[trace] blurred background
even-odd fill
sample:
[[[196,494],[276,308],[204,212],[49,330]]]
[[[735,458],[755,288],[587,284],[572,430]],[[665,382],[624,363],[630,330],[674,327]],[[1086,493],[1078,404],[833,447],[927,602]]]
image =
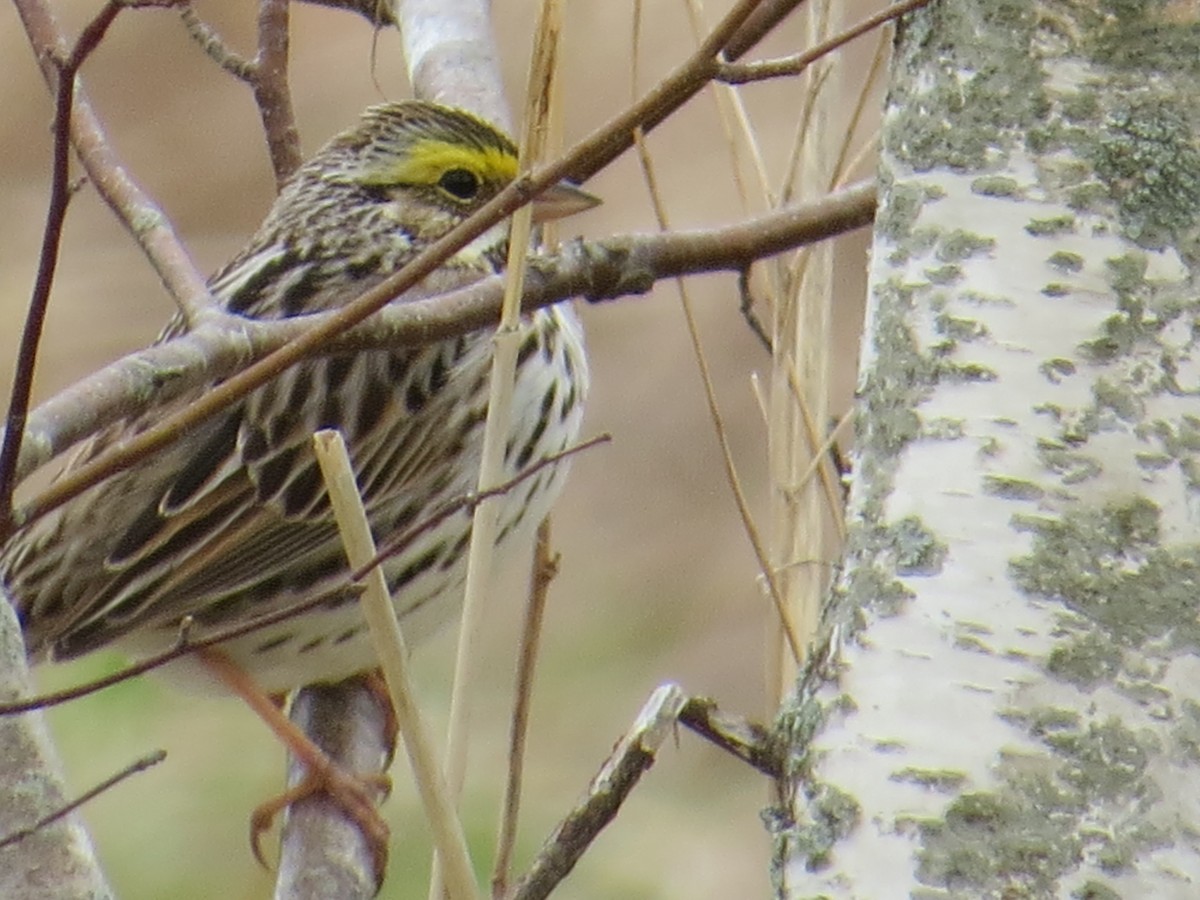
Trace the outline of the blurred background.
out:
[[[584,308],[594,380],[584,434],[611,432],[613,443],[580,456],[554,516],[554,545],[562,555],[561,573],[553,585],[534,700],[518,861],[519,870],[579,794],[654,687],[669,679],[735,713],[769,719],[763,683],[768,604],[756,585],[756,567],[731,496],[674,288],[667,283],[651,295]],[[268,897],[271,878],[253,862],[246,837],[248,812],[283,786],[283,751],[250,712],[237,701],[181,694],[148,676],[55,711],[50,717],[73,791],[84,790],[156,747],[168,751],[165,763],[89,803],[84,813],[115,889],[124,898]],[[203,272],[213,270],[238,249],[272,201],[273,182],[250,92],[218,69],[190,42],[174,12],[150,9],[123,12],[82,74],[119,157],[168,213]],[[764,778],[683,730],[557,895],[565,898],[760,897],[768,894],[769,838],[759,818],[770,797]],[[173,307],[131,239],[86,186],[71,203],[37,380],[37,401],[153,338]],[[48,191],[52,105],[12,6],[0,4],[0,149],[0,389],[5,391],[32,282]],[[370,103],[409,96],[397,38],[346,12],[293,4],[292,92],[306,154],[349,123]],[[464,803],[473,852],[482,865],[490,865],[503,778],[515,644],[528,564],[524,553],[495,588],[480,673],[487,692],[476,707],[471,772]],[[740,316],[734,277],[694,278],[691,288],[737,465],[757,509],[765,509],[765,426],[749,380],[771,362]],[[703,94],[648,138],[674,226],[683,228],[734,222],[744,216],[712,97]],[[568,4],[562,83],[568,144],[604,122],[630,101],[632,2],[591,1]],[[606,205],[564,224],[562,235],[594,237],[656,229],[638,166],[629,154],[586,185]],[[425,896],[429,844],[405,770],[395,767],[396,790],[384,809],[395,837],[385,898]],[[840,243],[836,309],[840,371],[836,412],[850,402],[867,239],[860,233]],[[785,80],[743,89],[769,169],[777,177],[784,167],[803,98],[797,81]],[[643,3],[642,90],[677,64],[694,46],[683,3]],[[495,0],[493,8],[510,100],[523,91],[534,0]],[[449,630],[415,651],[419,685],[436,732],[444,734],[455,635]],[[252,55],[254,10],[245,0],[196,0],[195,10],[241,52]],[[74,683],[115,668],[121,660],[106,655],[37,672],[42,689]],[[840,78],[853,98],[875,47],[873,36],[846,53]],[[801,49],[799,24],[784,24],[753,56],[783,55]],[[61,23],[72,35],[100,8],[99,0],[56,4]],[[720,2],[705,11],[712,23],[729,4]]]

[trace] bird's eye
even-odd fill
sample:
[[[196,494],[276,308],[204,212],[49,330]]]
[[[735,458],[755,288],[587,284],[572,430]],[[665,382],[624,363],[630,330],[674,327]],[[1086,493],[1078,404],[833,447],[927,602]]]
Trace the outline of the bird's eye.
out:
[[[480,181],[474,173],[466,169],[460,168],[454,168],[446,171],[439,180],[438,184],[444,191],[461,200],[472,200],[477,194],[480,187]]]

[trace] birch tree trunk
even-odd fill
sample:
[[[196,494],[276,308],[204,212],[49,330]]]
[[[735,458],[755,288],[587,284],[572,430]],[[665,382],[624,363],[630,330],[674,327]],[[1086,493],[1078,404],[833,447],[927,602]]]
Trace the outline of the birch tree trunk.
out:
[[[824,653],[804,674],[782,722],[794,762],[776,824],[776,885],[785,897],[1164,898],[1200,897],[1200,361],[1197,348],[1200,188],[1199,26],[1195,4],[986,0],[943,0],[907,20],[899,32],[884,137],[880,210],[873,252],[848,553],[842,576],[823,613]]]

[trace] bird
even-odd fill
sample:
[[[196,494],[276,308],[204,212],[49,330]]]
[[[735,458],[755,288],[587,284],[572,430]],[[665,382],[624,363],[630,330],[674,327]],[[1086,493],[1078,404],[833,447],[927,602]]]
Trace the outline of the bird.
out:
[[[0,547],[0,580],[14,603],[32,661],[73,659],[110,646],[138,658],[170,648],[185,633],[190,642],[269,616],[312,596],[323,598],[315,607],[218,645],[221,656],[267,695],[343,679],[377,665],[311,442],[314,431],[331,428],[342,431],[376,541],[420,525],[439,505],[471,492],[478,477],[492,344],[486,330],[406,349],[374,349],[321,356],[303,361],[153,454],[25,527]],[[517,148],[502,131],[470,112],[422,101],[406,100],[369,106],[353,126],[334,137],[286,180],[261,225],[241,250],[207,282],[213,300],[225,313],[257,320],[276,320],[340,308],[396,271],[501,191],[518,174]],[[567,303],[530,313],[521,322],[511,423],[504,456],[508,478],[571,447],[580,431],[589,375],[580,323]],[[439,520],[382,565],[408,643],[429,635],[458,611],[471,528],[469,514]],[[502,222],[471,242],[393,304],[444,292],[503,270],[509,226]],[[566,460],[545,467],[500,498],[498,543],[509,546],[544,518],[566,475]],[[212,389],[208,385],[116,423],[82,443],[64,468],[70,472]],[[535,222],[575,214],[600,201],[571,183],[549,187],[534,204]],[[173,679],[205,691],[222,684],[202,661],[188,657],[167,667]],[[175,340],[188,330],[177,314],[158,340]]]

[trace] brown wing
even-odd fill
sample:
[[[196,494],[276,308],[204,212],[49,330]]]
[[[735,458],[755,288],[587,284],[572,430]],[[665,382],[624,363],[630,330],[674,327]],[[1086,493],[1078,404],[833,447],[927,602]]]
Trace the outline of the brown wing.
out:
[[[63,536],[88,524],[67,518],[54,523],[61,539],[46,542],[39,568],[56,570],[57,578],[16,567],[13,571],[31,646],[50,647],[55,658],[73,658],[142,628],[174,628],[183,616],[192,616],[199,626],[222,626],[251,614],[260,615],[345,572],[345,559],[310,443],[314,430],[339,426],[347,437],[368,512],[379,536],[418,518],[428,498],[447,489],[460,468],[446,440],[476,425],[484,410],[457,405],[442,387],[450,371],[471,356],[455,377],[486,370],[485,349],[466,339],[406,353],[375,352],[303,363],[160,456],[123,475],[81,507],[96,521],[112,523],[105,537],[71,554]]]

